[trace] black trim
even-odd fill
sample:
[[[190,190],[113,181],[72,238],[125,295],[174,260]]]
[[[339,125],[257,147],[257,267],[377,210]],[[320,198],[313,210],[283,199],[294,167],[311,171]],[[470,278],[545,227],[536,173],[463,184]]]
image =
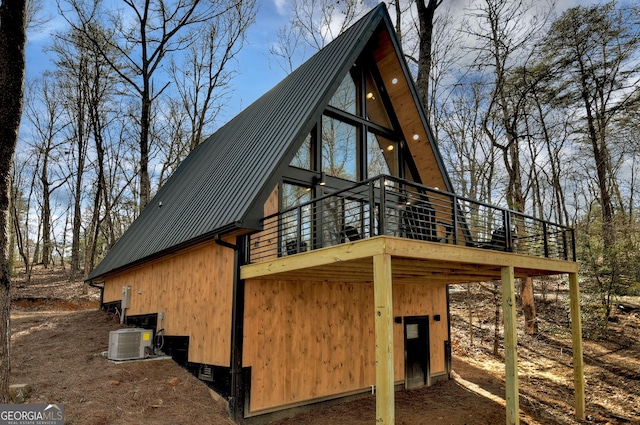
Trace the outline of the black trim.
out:
[[[116,300],[118,301],[114,301],[105,303],[101,303],[101,309],[109,313],[115,314],[121,311],[121,300]]]
[[[117,268],[112,269],[95,276],[90,275],[85,281],[93,280],[116,274],[136,267],[140,265],[181,251],[197,245],[203,243],[209,242],[217,236],[222,234],[229,233],[233,231],[248,228],[247,226],[237,222],[211,232],[208,232],[195,238],[191,239],[150,255]],[[262,230],[261,224],[254,228],[250,228],[256,230]]]
[[[226,399],[230,398],[231,380],[230,367],[198,363],[187,363],[186,369],[201,381],[221,396]]]
[[[158,313],[152,314],[143,314],[139,315],[127,316],[125,320],[127,325],[141,328],[146,329],[153,329],[155,333],[159,330],[157,329],[158,317]]]
[[[189,336],[164,336],[164,343],[162,347],[162,351],[167,355],[171,356],[174,361],[180,365],[184,367],[188,364],[188,358]]]
[[[245,391],[245,378],[242,365],[243,347],[245,281],[240,279],[240,267],[244,264],[247,257],[247,236],[237,237],[237,247],[234,261],[235,265],[233,283],[232,310],[232,314],[230,374],[229,408],[232,419],[236,421],[241,421],[244,417],[244,406],[248,397]]]
[[[100,307],[102,310],[104,303],[104,282],[102,282],[102,286],[92,280],[88,280],[88,285],[94,288],[96,288],[100,290]]]
[[[450,285],[446,285],[446,289],[447,321],[447,339],[445,342],[445,360],[446,372],[449,379],[451,378],[452,362],[451,332],[451,324],[450,301]]]

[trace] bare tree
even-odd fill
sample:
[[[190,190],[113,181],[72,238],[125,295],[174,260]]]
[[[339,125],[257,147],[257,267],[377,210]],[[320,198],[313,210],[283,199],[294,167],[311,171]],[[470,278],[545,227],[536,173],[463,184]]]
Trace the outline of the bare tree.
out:
[[[618,244],[618,234],[615,199],[620,199],[617,172],[619,161],[615,156],[611,129],[617,118],[636,107],[640,101],[640,66],[637,61],[640,55],[639,9],[619,7],[615,1],[588,7],[575,7],[566,11],[552,26],[545,41],[545,50],[550,68],[554,71],[557,102],[581,109],[582,123],[581,132],[591,153],[591,169],[595,168],[595,174],[589,169],[586,173],[593,185],[601,214],[600,227],[601,246],[590,244],[589,253],[592,274],[602,295],[604,314],[603,321],[605,327],[611,311],[612,296],[622,283],[625,267],[622,252],[626,249]]]
[[[11,201],[10,199],[11,211],[11,220],[13,223],[13,231],[15,235],[15,243],[25,268],[25,281],[29,284],[31,277],[32,265],[31,265],[29,249],[29,214],[35,178],[36,174],[32,172],[30,182],[25,182],[24,179],[29,172],[26,169],[29,162],[25,157],[25,159],[16,161],[12,170]]]
[[[72,282],[76,280],[80,267],[81,226],[82,222],[81,208],[84,195],[84,179],[89,141],[87,123],[87,105],[88,99],[86,78],[89,56],[82,52],[86,50],[87,42],[83,43],[81,34],[77,32],[57,34],[51,49],[57,56],[56,63],[57,67],[56,72],[65,100],[65,109],[68,116],[70,132],[69,138],[71,146],[69,150],[70,154],[75,160],[70,171],[71,190],[73,199],[72,238],[70,271],[69,278]]]
[[[358,0],[349,0],[338,2],[331,0],[288,0],[287,7],[292,16],[288,23],[284,25],[278,30],[276,42],[269,48],[269,52],[282,70],[289,73],[306,57],[307,53],[315,53],[343,32],[359,18],[365,14],[374,3]]]
[[[482,123],[485,133],[495,147],[501,151],[504,165],[508,175],[506,196],[508,208],[521,212],[525,211],[525,193],[522,180],[523,176],[521,159],[522,121],[526,111],[526,100],[529,89],[509,84],[510,76],[522,66],[522,58],[528,58],[535,47],[537,34],[543,29],[547,21],[549,10],[541,15],[532,15],[533,2],[526,0],[507,2],[500,0],[484,0],[483,5],[474,12],[480,29],[468,29],[469,33],[475,35],[481,42],[476,64],[481,69],[486,69],[492,77],[492,94]],[[521,297],[525,314],[526,331],[530,334],[537,334],[537,323],[535,319],[535,307],[531,279],[522,279],[520,287]]]
[[[10,340],[10,292],[11,282],[8,266],[8,235],[11,170],[18,137],[18,133],[22,111],[23,87],[25,67],[26,22],[25,13],[25,0],[2,0],[0,7],[0,72],[2,76],[0,80],[0,402],[9,403],[8,395],[10,360],[9,348]]]
[[[430,116],[429,109],[430,84],[432,65],[432,51],[434,22],[436,9],[442,4],[443,0],[416,0],[418,15],[419,50],[418,67],[418,72],[416,80],[416,85],[420,95],[420,100],[427,111],[427,115]]]
[[[73,28],[85,33],[102,57],[129,87],[138,99],[140,107],[139,117],[139,155],[138,166],[139,188],[139,202],[141,210],[149,202],[151,195],[151,184],[149,172],[149,162],[153,104],[170,83],[166,80],[158,89],[155,85],[156,79],[167,57],[183,50],[191,44],[198,32],[193,30],[201,24],[221,16],[242,4],[242,0],[206,2],[198,0],[176,0],[172,2],[154,1],[137,2],[133,0],[124,0],[125,9],[110,9],[101,2],[85,2],[81,0],[70,0],[71,10],[61,10]],[[99,23],[105,27],[104,31],[93,30]],[[119,53],[116,60],[111,53],[113,49]]]
[[[203,131],[211,130],[210,125],[214,122],[227,100],[231,90],[230,82],[234,75],[233,62],[243,45],[246,31],[255,22],[255,0],[245,0],[224,14],[210,20],[202,29],[198,38],[189,48],[180,64],[173,60],[170,69],[179,96],[181,108],[186,112],[190,129],[186,139],[188,146],[187,154],[203,141]]]
[[[62,98],[57,87],[50,76],[44,76],[41,80],[33,84],[25,103],[25,109],[26,115],[35,133],[34,138],[34,153],[38,160],[38,166],[37,170],[41,193],[39,200],[41,204],[41,215],[40,219],[42,247],[40,258],[43,265],[48,268],[53,248],[52,235],[52,211],[51,198],[54,192],[65,184],[67,177],[55,171],[59,168],[59,157],[62,153],[57,149],[67,141],[60,136],[66,125],[63,121]]]

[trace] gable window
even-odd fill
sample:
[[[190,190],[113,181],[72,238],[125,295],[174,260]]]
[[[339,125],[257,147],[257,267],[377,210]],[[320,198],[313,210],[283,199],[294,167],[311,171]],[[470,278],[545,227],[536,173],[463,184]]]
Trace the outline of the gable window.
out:
[[[415,168],[409,155],[403,154],[404,144],[398,122],[375,64],[372,59],[362,58],[350,70],[340,83],[331,97],[316,126],[305,139],[296,155],[292,159],[289,177],[309,183],[312,188],[316,187],[321,171],[327,178],[323,183],[327,190],[342,188],[357,182],[384,174],[414,180],[415,172],[406,172]],[[319,197],[319,193],[314,190],[314,195]]]
[[[358,132],[356,126],[350,124],[327,116],[323,116],[322,121],[322,170],[328,175],[351,181],[359,181],[359,162],[358,158],[359,144],[357,136]]]
[[[374,177],[383,174],[398,176],[398,142],[372,132],[367,132],[367,177]]]
[[[342,111],[355,115],[357,114],[357,87],[350,73],[346,75],[328,104]]]
[[[309,134],[305,139],[301,147],[297,152],[290,164],[291,166],[308,170],[312,170],[312,150],[311,135]]]
[[[365,82],[366,116],[368,120],[383,127],[390,129],[393,128],[386,109],[382,99],[382,96],[374,79],[370,71],[365,72],[366,84]]]

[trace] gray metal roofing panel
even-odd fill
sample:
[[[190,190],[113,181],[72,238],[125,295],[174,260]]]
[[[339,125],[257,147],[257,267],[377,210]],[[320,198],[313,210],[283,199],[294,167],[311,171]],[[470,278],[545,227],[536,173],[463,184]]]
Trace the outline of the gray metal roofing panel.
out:
[[[199,146],[187,157],[88,278],[95,279],[108,273],[136,263],[244,221],[252,208],[261,208],[266,195],[279,179],[278,171],[289,164],[282,161],[288,152],[294,151],[293,142],[301,143],[310,120],[321,112],[353,62],[361,52],[382,19],[391,28],[384,4],[380,4],[345,32],[307,61],[272,89],[248,107]]]

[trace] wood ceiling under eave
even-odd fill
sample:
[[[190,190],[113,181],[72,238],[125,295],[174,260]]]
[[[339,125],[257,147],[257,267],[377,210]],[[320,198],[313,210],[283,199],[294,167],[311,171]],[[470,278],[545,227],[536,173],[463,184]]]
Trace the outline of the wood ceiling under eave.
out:
[[[377,44],[373,54],[386,89],[394,108],[396,115],[401,126],[404,138],[408,146],[422,180],[422,184],[446,190],[447,186],[439,168],[426,131],[417,108],[408,83],[404,77],[401,64],[388,33],[380,30],[377,35]],[[414,135],[418,135],[418,139],[414,140]],[[397,83],[393,83],[394,78],[397,78]]]

